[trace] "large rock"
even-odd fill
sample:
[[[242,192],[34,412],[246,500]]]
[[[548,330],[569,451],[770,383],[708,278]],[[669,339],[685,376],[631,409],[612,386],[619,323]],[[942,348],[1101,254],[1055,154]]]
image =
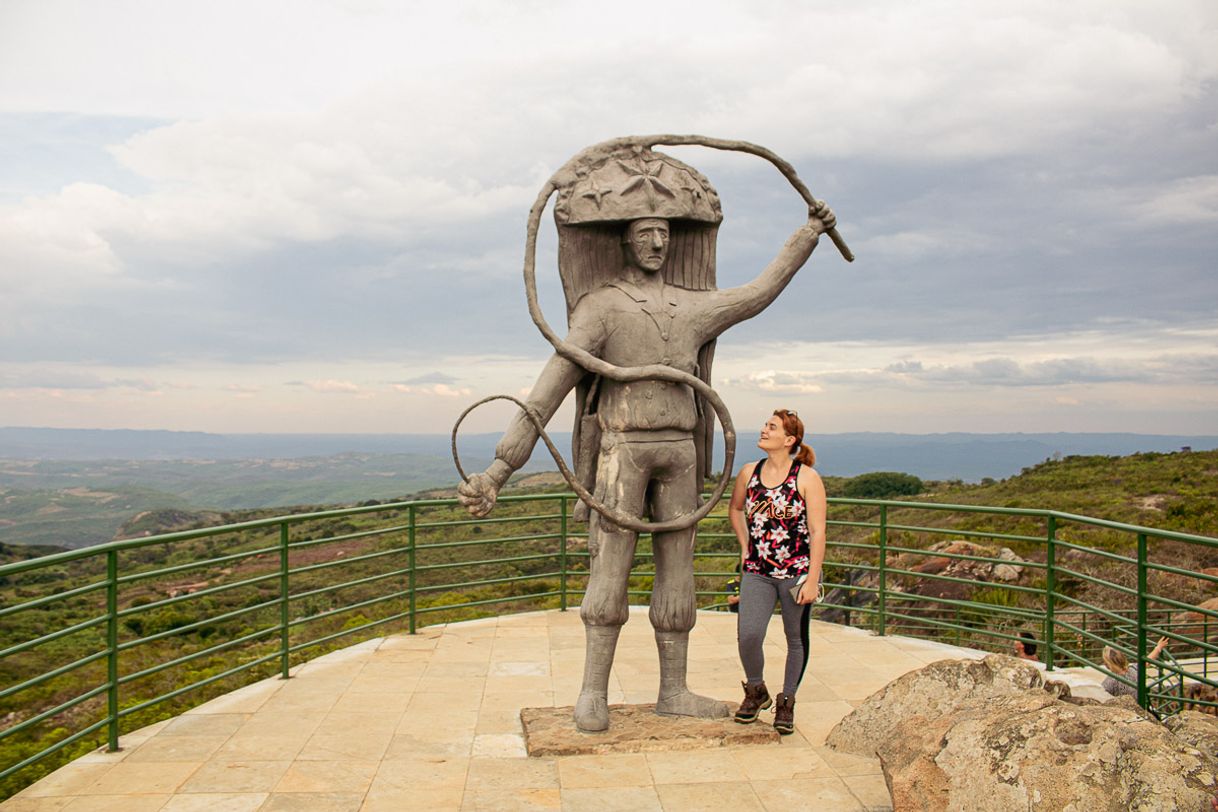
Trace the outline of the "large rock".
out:
[[[1025,561],[1007,547],[998,548],[964,540],[949,540],[936,543],[927,548],[926,553],[904,553],[894,559],[892,566],[925,574],[939,574],[981,582],[1000,581],[1009,582],[1018,580],[1022,574]],[[987,561],[974,561],[952,557],[962,555],[998,559],[1003,563],[994,563]],[[934,556],[927,553],[943,553],[947,555]]]
[[[1172,616],[1172,631],[1179,634],[1206,641],[1218,640],[1218,619],[1193,611],[1184,611]],[[1218,596],[1198,604],[1198,608],[1212,612],[1218,612]]]
[[[832,729],[826,743],[835,749],[873,757],[878,743],[889,740],[897,727],[912,718],[931,720],[950,714],[978,699],[985,701],[997,696],[1022,694],[1034,689],[1041,689],[1045,683],[1042,672],[1033,665],[1012,657],[992,655],[982,660],[943,660],[906,674],[881,689]]]
[[[895,810],[1128,810],[1207,809],[1216,789],[1217,759],[1189,740],[1175,735],[1131,701],[1072,703],[1060,683],[1044,683],[1038,670],[1013,658],[994,654],[983,661],[942,661],[902,677],[865,701],[829,734],[828,744],[837,749],[880,758]]]
[[[1206,754],[1218,758],[1218,720],[1213,715],[1195,710],[1186,710],[1165,720],[1165,725],[1177,737]]]

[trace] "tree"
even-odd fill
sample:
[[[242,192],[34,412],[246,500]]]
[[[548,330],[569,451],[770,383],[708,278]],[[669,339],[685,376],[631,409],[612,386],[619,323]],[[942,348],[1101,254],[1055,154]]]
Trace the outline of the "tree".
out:
[[[909,474],[896,472],[872,472],[854,477],[846,485],[843,492],[844,496],[852,498],[885,499],[897,496],[904,496],[918,494],[923,490],[923,482],[917,477]]]

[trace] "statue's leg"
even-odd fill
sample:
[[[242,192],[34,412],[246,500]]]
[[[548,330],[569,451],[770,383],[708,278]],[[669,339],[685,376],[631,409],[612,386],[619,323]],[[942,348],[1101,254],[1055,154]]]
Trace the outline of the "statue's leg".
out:
[[[693,693],[687,687],[688,635],[696,620],[696,609],[693,558],[696,528],[692,527],[685,530],[654,534],[653,549],[656,572],[649,616],[655,630],[660,666],[660,684],[656,710],[658,714],[703,717],[726,717],[730,710],[727,703]],[[655,520],[663,520],[695,509],[699,498],[693,442],[663,443],[663,463],[652,478],[651,514]]]
[[[584,677],[574,714],[576,725],[580,730],[593,732],[606,730],[609,723],[607,699],[609,678],[621,626],[627,621],[629,612],[627,591],[629,574],[633,563],[637,534],[623,529],[593,512],[589,525],[590,573],[586,592],[581,605],[581,618],[585,624],[586,650]],[[637,469],[625,445],[608,436],[603,439],[598,471],[597,496],[604,504],[618,507],[633,515],[640,515],[647,481],[645,474]]]

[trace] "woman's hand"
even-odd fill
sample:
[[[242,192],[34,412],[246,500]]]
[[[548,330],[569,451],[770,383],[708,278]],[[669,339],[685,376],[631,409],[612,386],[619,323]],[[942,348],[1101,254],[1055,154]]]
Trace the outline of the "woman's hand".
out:
[[[1157,659],[1159,655],[1166,646],[1168,642],[1168,638],[1165,636],[1160,637],[1152,651],[1147,656],[1148,659]]]
[[[809,576],[803,583],[796,600],[797,604],[811,604],[815,602],[819,593],[820,583],[819,576],[815,578]]]

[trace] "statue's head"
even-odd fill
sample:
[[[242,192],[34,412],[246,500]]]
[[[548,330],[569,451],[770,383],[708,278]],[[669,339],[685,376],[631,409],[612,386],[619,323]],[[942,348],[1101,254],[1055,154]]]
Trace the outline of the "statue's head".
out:
[[[627,264],[652,273],[657,272],[662,268],[667,257],[670,233],[668,220],[660,218],[642,218],[628,222],[623,235],[624,251]]]
[[[558,264],[569,314],[584,295],[621,278],[624,265],[645,275],[661,274],[665,284],[690,290],[715,289],[716,239],[722,213],[718,195],[705,177],[694,168],[643,145],[611,142],[587,148],[569,161],[552,179],[558,195],[554,203],[554,217],[558,232]]]

